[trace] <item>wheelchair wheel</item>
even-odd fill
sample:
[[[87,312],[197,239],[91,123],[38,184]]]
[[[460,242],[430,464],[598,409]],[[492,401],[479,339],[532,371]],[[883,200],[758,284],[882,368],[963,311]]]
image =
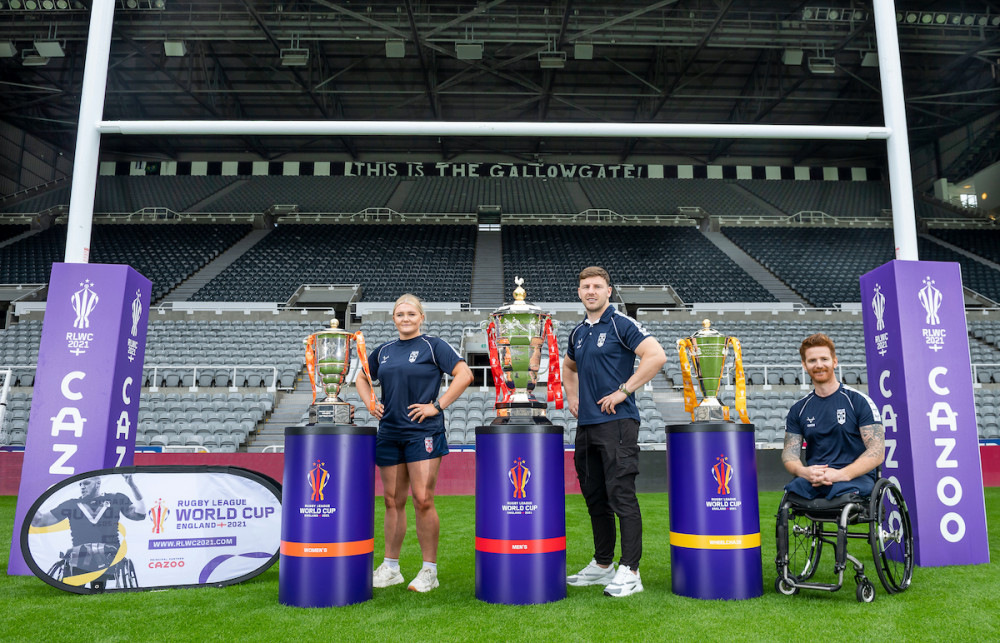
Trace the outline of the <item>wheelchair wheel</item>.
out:
[[[788,522],[788,573],[800,582],[808,580],[815,574],[821,555],[823,542],[820,537],[822,530],[822,523],[816,522],[794,510],[790,510]]]
[[[874,601],[876,595],[874,586],[872,582],[866,578],[862,578],[857,584],[856,593],[856,597],[859,602],[870,603]]]
[[[778,577],[775,581],[775,590],[779,593],[788,596],[794,595],[799,593],[799,588],[789,584],[782,578]]]
[[[899,488],[891,482],[883,479],[878,482],[871,498],[871,521],[869,525],[869,539],[877,572],[882,584],[888,593],[892,594],[904,591],[910,584],[914,564],[913,553],[913,536],[908,511]]]

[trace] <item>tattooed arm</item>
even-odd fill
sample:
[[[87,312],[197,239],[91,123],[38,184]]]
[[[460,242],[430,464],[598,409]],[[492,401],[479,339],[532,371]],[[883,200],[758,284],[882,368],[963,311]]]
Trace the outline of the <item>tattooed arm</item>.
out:
[[[848,481],[866,474],[874,469],[883,462],[885,450],[885,434],[883,424],[875,423],[860,427],[860,433],[866,449],[856,460],[849,465],[839,470],[830,469],[826,476],[830,483],[838,481]]]
[[[801,457],[801,449],[803,441],[802,435],[786,431],[782,456],[782,462],[788,472],[796,476],[804,478],[814,486],[819,486],[823,484],[830,484],[823,481],[828,468],[826,464],[807,466],[802,464]]]

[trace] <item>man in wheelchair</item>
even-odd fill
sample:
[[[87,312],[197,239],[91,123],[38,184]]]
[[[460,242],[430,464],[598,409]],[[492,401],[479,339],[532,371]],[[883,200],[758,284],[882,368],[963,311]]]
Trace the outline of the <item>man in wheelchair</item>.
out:
[[[880,579],[889,593],[901,592],[908,585],[912,571],[912,539],[908,514],[898,487],[890,481],[878,478],[878,468],[884,458],[884,430],[878,410],[869,397],[840,383],[836,376],[837,359],[833,342],[825,334],[815,334],[805,338],[800,347],[801,359],[815,386],[814,390],[791,407],[787,417],[782,462],[794,479],[786,485],[777,517],[776,532],[778,578],[775,585],[779,592],[790,595],[802,588],[836,591],[841,588],[847,561],[852,562],[856,575],[858,601],[874,601],[874,586],[864,575],[863,563],[847,552],[846,543],[849,538],[869,538]],[[815,572],[824,542],[835,546],[837,584],[826,584],[808,582]],[[869,526],[867,534],[849,532],[848,526],[863,523]],[[825,531],[824,524],[836,525],[836,530]],[[805,448],[804,464],[801,457],[803,444]]]
[[[102,591],[107,580],[113,580],[118,588],[134,587],[138,586],[133,564],[124,555],[119,536],[119,522],[122,516],[132,520],[144,520],[146,512],[142,497],[130,474],[122,475],[136,497],[134,501],[123,493],[100,494],[101,478],[88,478],[80,481],[81,494],[79,498],[68,500],[58,505],[50,512],[37,514],[32,520],[32,527],[45,527],[55,525],[64,520],[68,522],[72,545],[49,572],[50,576],[68,584],[81,585],[89,583],[93,590]]]

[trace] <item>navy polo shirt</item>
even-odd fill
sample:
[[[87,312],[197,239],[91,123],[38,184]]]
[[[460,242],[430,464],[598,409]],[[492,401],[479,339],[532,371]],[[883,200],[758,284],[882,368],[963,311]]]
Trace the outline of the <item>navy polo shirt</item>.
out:
[[[859,431],[860,427],[881,423],[880,414],[873,401],[867,395],[841,384],[837,391],[828,397],[821,397],[813,391],[792,405],[786,419],[786,432],[801,435],[806,443],[806,465],[825,465],[840,469],[854,462],[866,449]]]
[[[602,412],[597,401],[615,391],[633,375],[635,366],[635,351],[639,344],[651,335],[634,319],[618,311],[610,304],[597,322],[592,324],[586,318],[570,332],[566,356],[576,362],[579,381],[579,404],[578,425],[591,425],[624,418],[641,419],[633,396],[628,396],[624,402],[616,406],[614,415]]]
[[[384,406],[384,413],[379,425],[379,435],[392,439],[404,439],[431,435],[445,430],[444,414],[440,413],[419,423],[409,418],[409,406],[413,404],[428,404],[438,398],[442,373],[452,373],[456,365],[464,360],[455,349],[442,339],[425,334],[406,340],[394,340],[378,346],[368,357],[371,378],[381,383],[381,402]]]

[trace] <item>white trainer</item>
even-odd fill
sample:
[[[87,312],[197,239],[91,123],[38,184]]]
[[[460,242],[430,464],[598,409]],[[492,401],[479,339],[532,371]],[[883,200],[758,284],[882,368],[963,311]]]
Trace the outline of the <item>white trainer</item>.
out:
[[[373,573],[373,587],[378,588],[384,588],[403,583],[404,578],[399,569],[390,567],[387,563],[383,562]]]
[[[634,571],[627,565],[620,565],[612,581],[605,587],[604,592],[605,596],[618,597],[623,597],[644,591],[644,590],[638,570]]]
[[[604,586],[611,582],[615,577],[615,567],[614,562],[605,568],[599,566],[593,558],[588,565],[578,572],[567,577],[567,584],[571,586],[583,586],[600,585]]]
[[[429,568],[422,568],[414,579],[409,583],[408,590],[424,593],[438,587],[439,583],[436,570]]]

